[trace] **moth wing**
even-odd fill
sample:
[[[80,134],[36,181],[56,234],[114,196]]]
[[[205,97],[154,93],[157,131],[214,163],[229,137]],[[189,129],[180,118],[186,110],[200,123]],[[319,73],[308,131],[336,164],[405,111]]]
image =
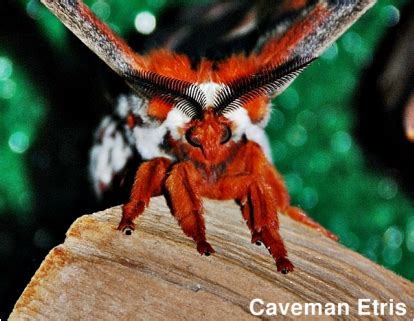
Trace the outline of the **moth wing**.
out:
[[[248,103],[261,96],[271,98],[279,94],[317,57],[366,10],[373,4],[374,0],[354,0],[334,1],[321,0],[317,1],[279,1],[277,5],[267,1],[257,2],[264,8],[269,7],[265,11],[272,15],[261,23],[273,25],[264,29],[269,30],[258,39],[255,48],[246,56],[233,56],[219,64],[218,69],[219,77],[228,87],[218,95],[216,107],[221,113],[228,113],[238,109],[242,105],[247,109],[250,115],[256,114],[254,121],[265,119],[269,109],[263,109],[262,113],[253,112],[257,107]]]
[[[375,3],[375,0],[311,1],[286,0],[282,1],[266,0],[256,1],[213,1],[212,3],[189,6],[174,7],[166,12],[160,22],[155,33],[146,44],[146,48],[150,49],[160,45],[173,51],[186,54],[195,61],[205,57],[214,60],[224,59],[234,54],[243,53],[247,55],[263,53],[261,57],[267,62],[279,63],[295,56],[305,57],[309,56],[316,57],[337,38],[360,16],[371,6]]]
[[[157,23],[157,27],[155,31],[144,44],[145,51],[160,47],[166,48],[172,51],[187,55],[193,62],[197,62],[202,58],[208,58],[212,60],[219,60],[227,57],[234,53],[251,51],[254,47],[260,35],[260,31],[257,27],[259,16],[257,12],[257,1],[228,1],[206,1],[195,2],[191,5],[172,4],[169,8],[162,13]]]
[[[122,39],[105,24],[97,18],[87,6],[80,0],[40,0],[46,7],[61,20],[64,25],[70,30],[88,47],[104,61],[107,65],[124,78],[139,71],[145,71],[145,65],[143,57],[138,54]]]
[[[148,149],[145,149],[147,139],[136,132],[149,132],[152,137],[150,143],[154,143],[154,132],[159,131],[158,123],[150,118],[147,114],[148,102],[134,95],[120,95],[116,108],[113,114],[104,117],[95,133],[94,142],[90,155],[90,164],[89,169],[95,193],[110,206],[112,202],[126,201],[132,185],[137,167],[146,157],[145,153],[152,152]],[[162,142],[160,137],[159,142],[156,142],[152,149],[155,154],[150,156],[163,156],[159,146]]]
[[[237,98],[241,98],[242,104],[262,93],[271,98],[281,93],[309,63],[317,57],[375,2],[374,0],[344,0],[340,1],[316,0],[288,0],[280,1],[263,0],[259,1],[215,1],[211,4],[188,7],[171,12],[177,17],[172,28],[167,18],[169,25],[161,25],[152,43],[161,42],[168,48],[177,52],[186,54],[196,63],[205,56],[217,62],[217,81],[229,86],[219,94],[216,100],[217,109],[224,112],[230,109],[237,109],[238,103]]]
[[[318,1],[281,1],[281,5],[284,9],[284,16],[274,26],[270,31],[259,39],[254,51],[258,59],[264,64],[271,64],[276,65],[293,59],[297,57],[317,57],[344,32],[370,7],[375,3],[375,0],[353,0],[333,1],[322,0]]]

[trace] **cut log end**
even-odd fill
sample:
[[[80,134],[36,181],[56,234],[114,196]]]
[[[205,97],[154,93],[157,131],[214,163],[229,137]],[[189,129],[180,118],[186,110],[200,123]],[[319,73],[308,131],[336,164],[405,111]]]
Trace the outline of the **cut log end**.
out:
[[[273,259],[264,247],[251,244],[249,231],[241,217],[240,209],[231,202],[205,201],[207,238],[217,252],[209,257],[199,255],[193,242],[182,233],[162,198],[154,198],[145,213],[138,219],[137,228],[131,235],[126,235],[116,229],[122,214],[121,207],[116,207],[97,213],[80,217],[68,230],[65,242],[52,250],[46,258],[22,294],[10,316],[10,320],[34,319],[51,320],[135,320],[139,319],[198,320],[246,320],[255,319],[249,308],[251,301],[256,298],[269,302],[284,304],[320,303],[324,306],[329,303],[344,303],[350,306],[349,320],[359,320],[357,303],[359,299],[369,299],[381,302],[403,302],[407,310],[406,316],[414,316],[414,284],[381,267],[313,230],[286,217],[281,216],[281,233],[286,243],[290,259],[295,265],[295,271],[286,275],[277,272]],[[393,320],[395,315],[386,314],[375,318]],[[335,319],[339,317],[322,315],[314,318]],[[294,319],[290,309],[285,319]]]

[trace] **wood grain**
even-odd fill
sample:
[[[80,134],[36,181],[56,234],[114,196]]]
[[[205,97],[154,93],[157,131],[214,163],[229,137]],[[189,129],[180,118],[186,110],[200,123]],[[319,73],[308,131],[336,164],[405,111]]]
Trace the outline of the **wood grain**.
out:
[[[163,198],[154,198],[149,209],[139,218],[137,230],[130,236],[124,235],[115,229],[121,217],[121,207],[116,207],[91,215],[85,215],[76,220],[68,231],[65,242],[50,252],[15,305],[9,320],[250,320],[257,319],[249,311],[250,300],[260,297],[264,302],[293,303],[319,302],[323,304],[344,302],[350,304],[350,313],[346,320],[362,320],[357,314],[357,300],[363,298],[388,302],[403,302],[407,308],[407,314],[400,320],[412,320],[414,316],[414,284],[379,266],[308,228],[285,217],[281,216],[281,232],[286,242],[290,257],[296,268],[294,272],[287,275],[277,274],[274,262],[263,246],[259,247],[250,243],[250,234],[242,219],[239,208],[232,202],[205,201],[207,231],[208,239],[218,253],[210,257],[200,256],[191,240],[184,236],[168,209]],[[389,310],[386,315],[364,318],[379,320],[399,320],[395,315],[389,315]],[[310,318],[323,320],[340,319],[344,317],[323,315]],[[280,313],[274,317],[285,320],[304,319],[290,314],[281,317]]]

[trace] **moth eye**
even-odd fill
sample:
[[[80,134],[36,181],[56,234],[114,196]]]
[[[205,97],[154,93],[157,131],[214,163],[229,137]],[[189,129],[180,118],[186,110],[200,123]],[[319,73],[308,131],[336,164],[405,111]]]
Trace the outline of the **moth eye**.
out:
[[[232,136],[232,132],[229,126],[225,126],[225,130],[224,132],[221,140],[220,143],[223,144],[227,143],[231,138]]]
[[[185,136],[186,139],[189,144],[195,147],[201,148],[202,146],[202,145],[199,140],[193,137],[192,138],[192,133],[194,129],[194,127],[191,127],[186,131]]]

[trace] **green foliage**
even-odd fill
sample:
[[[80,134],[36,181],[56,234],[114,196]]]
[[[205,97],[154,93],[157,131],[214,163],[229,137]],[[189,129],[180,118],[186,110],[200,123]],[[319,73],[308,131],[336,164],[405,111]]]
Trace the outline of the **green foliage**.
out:
[[[27,175],[26,160],[26,156],[27,152],[34,140],[47,109],[47,103],[39,94],[36,88],[34,79],[29,79],[26,74],[24,68],[20,67],[17,60],[0,49],[0,163],[0,213],[6,209],[6,208],[21,214],[28,214],[32,207],[33,200],[30,182]]]

